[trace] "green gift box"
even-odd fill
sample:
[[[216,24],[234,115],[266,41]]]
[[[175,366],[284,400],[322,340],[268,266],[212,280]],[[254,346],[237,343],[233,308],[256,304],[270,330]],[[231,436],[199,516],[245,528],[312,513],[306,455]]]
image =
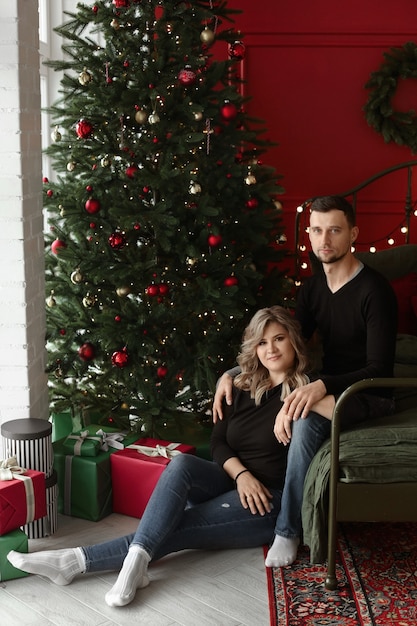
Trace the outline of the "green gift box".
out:
[[[54,455],[54,465],[58,478],[58,511],[63,514],[93,521],[98,521],[112,513],[112,490],[110,457],[116,448],[109,447],[108,451],[101,451],[94,457],[75,456],[71,454],[67,454],[65,448],[65,439],[53,443]],[[128,433],[122,443],[122,447],[129,445],[137,439],[137,433]],[[103,430],[110,431],[117,430],[104,427]],[[97,426],[98,429],[103,427]]]
[[[49,421],[51,422],[52,426],[52,442],[58,441],[63,438],[70,434],[74,429],[73,419],[70,412],[64,412],[62,413],[53,413],[50,417]]]
[[[23,577],[28,576],[27,573],[14,567],[7,559],[7,554],[12,550],[19,552],[28,553],[28,537],[22,530],[17,529],[0,537],[0,582]]]

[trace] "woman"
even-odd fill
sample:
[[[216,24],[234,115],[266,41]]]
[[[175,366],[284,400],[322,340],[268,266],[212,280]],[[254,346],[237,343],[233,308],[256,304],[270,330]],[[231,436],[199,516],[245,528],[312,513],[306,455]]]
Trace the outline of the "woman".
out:
[[[68,585],[77,574],[121,568],[117,581],[105,598],[109,606],[125,606],[134,599],[136,590],[149,584],[147,572],[149,563],[170,553],[186,549],[226,549],[262,546],[271,540],[280,505],[286,465],[287,448],[274,437],[273,431],[277,411],[291,390],[308,382],[306,374],[307,361],[298,325],[287,310],[277,305],[257,312],[246,328],[238,360],[242,372],[234,380],[233,405],[225,409],[226,417],[213,428],[211,446],[214,462],[186,454],[174,457],[162,474],[149,501],[136,533],[93,546],[25,554],[12,551],[6,556],[14,566],[26,572],[48,576],[55,584]]]

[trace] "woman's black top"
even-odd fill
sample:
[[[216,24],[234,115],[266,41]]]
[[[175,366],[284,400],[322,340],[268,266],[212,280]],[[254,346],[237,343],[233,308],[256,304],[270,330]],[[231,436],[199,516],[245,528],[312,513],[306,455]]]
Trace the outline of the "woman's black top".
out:
[[[281,384],[264,394],[261,404],[257,407],[249,392],[233,387],[233,403],[231,407],[224,404],[223,411],[224,419],[214,424],[211,440],[211,452],[214,460],[221,466],[231,457],[238,457],[244,466],[259,480],[267,487],[276,488],[283,488],[288,447],[278,442],[273,432],[276,417],[282,405],[280,398],[281,390]]]

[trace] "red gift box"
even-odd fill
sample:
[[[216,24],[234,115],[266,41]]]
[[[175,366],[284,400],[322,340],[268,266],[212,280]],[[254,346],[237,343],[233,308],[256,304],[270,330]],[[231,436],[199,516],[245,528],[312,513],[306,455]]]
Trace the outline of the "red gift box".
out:
[[[113,492],[113,512],[138,518],[142,517],[144,510],[160,476],[169,462],[171,454],[180,453],[196,454],[196,447],[186,444],[177,444],[166,441],[149,438],[142,438],[131,445],[148,448],[149,455],[129,446],[110,455]],[[149,454],[156,454],[150,457]]]
[[[0,535],[4,535],[35,520],[39,519],[47,515],[46,497],[46,488],[45,473],[27,469],[23,474],[19,474],[11,480],[0,480]]]

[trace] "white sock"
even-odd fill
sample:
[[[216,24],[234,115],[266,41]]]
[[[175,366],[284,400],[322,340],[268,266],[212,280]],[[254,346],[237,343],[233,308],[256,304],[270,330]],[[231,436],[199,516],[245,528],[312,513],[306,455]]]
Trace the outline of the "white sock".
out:
[[[146,587],[149,583],[147,572],[148,565],[151,559],[146,551],[141,546],[132,545],[129,550],[115,584],[105,597],[106,603],[111,607],[128,605],[134,599],[137,589]]]
[[[7,558],[14,567],[28,573],[45,576],[58,585],[66,585],[70,583],[76,575],[85,572],[86,566],[85,557],[81,548],[71,548],[58,550],[42,551],[31,553],[22,553],[11,550],[7,555]]]
[[[267,554],[265,561],[265,565],[268,567],[283,567],[291,564],[297,559],[297,549],[300,542],[299,538],[286,538],[276,534],[274,541]]]

